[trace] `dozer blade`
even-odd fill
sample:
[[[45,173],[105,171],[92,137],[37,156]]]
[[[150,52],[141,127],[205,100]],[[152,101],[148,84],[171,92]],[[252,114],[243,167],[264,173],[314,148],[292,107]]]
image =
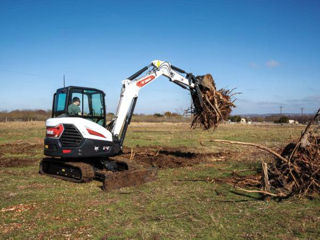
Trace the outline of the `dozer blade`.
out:
[[[93,180],[95,174],[92,166],[86,163],[80,162],[65,162],[60,160],[49,158],[45,158],[40,162],[39,173],[42,174],[47,175],[53,177],[61,179],[68,181],[80,183],[88,182],[92,180]]]
[[[131,170],[119,172],[105,174],[105,178],[103,184],[103,189],[104,191],[108,191],[121,188],[124,187],[135,186],[143,184],[147,182],[153,181],[156,180],[157,173],[157,169],[142,169],[138,170]]]

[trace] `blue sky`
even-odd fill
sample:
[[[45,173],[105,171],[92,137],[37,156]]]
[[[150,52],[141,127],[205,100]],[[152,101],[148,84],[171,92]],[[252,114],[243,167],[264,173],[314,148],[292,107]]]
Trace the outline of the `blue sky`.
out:
[[[165,60],[196,75],[211,73],[216,81],[218,88],[237,88],[242,94],[238,96],[237,107],[233,113],[278,113],[281,104],[284,112],[298,113],[303,106],[305,112],[313,113],[320,105],[320,1],[267,0],[237,1],[98,1],[20,1],[0,0],[0,110],[27,109],[51,109],[52,96],[56,89],[62,86],[62,75],[66,75],[67,85],[78,85],[98,88],[106,91],[107,110],[114,112],[119,98],[121,81],[155,59]],[[148,113],[163,112],[168,110],[181,112],[190,105],[190,97],[186,91],[171,83],[165,78],[160,78],[141,90],[136,109],[136,113]]]

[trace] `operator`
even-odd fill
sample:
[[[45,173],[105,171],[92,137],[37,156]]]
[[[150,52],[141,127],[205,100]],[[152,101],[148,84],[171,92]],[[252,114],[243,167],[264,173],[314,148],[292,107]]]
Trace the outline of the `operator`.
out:
[[[68,107],[68,114],[71,115],[81,115],[81,111],[79,105],[80,107],[80,99],[78,97],[74,97],[72,100],[72,105],[71,103]]]

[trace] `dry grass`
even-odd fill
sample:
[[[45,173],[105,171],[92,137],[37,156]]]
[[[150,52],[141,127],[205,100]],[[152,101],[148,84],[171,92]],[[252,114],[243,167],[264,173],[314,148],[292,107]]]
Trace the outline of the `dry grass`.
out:
[[[39,143],[32,152],[19,153],[22,157],[32,157],[36,159],[31,166],[0,168],[0,239],[100,239],[104,237],[108,239],[258,239],[315,239],[319,236],[320,222],[319,215],[320,207],[319,200],[312,200],[295,198],[278,203],[274,201],[266,202],[258,200],[255,194],[243,195],[236,192],[228,185],[207,181],[207,179],[229,177],[235,171],[243,175],[252,173],[258,166],[259,159],[263,156],[246,148],[226,146],[208,142],[211,138],[215,138],[262,143],[274,148],[298,137],[303,127],[295,126],[265,126],[222,125],[215,131],[190,130],[189,124],[131,123],[125,145],[129,147],[142,146],[151,146],[155,149],[167,146],[179,146],[202,153],[207,152],[232,152],[229,158],[196,165],[179,168],[169,168],[160,170],[158,180],[136,187],[130,187],[107,193],[100,190],[102,183],[76,184],[38,175],[38,163],[42,157],[42,147]],[[16,123],[0,124],[0,145],[16,145],[16,141],[27,143],[44,137],[44,122],[33,122],[31,123]],[[201,146],[200,139],[205,145]]]

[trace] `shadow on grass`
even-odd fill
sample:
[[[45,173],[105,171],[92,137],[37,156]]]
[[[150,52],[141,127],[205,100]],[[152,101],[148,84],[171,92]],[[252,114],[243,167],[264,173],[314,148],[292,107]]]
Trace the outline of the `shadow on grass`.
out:
[[[243,193],[238,192],[234,190],[230,190],[230,192],[236,195],[246,197],[252,199],[256,201],[263,201],[264,199],[264,197],[263,196],[257,197],[253,196],[249,194]]]

